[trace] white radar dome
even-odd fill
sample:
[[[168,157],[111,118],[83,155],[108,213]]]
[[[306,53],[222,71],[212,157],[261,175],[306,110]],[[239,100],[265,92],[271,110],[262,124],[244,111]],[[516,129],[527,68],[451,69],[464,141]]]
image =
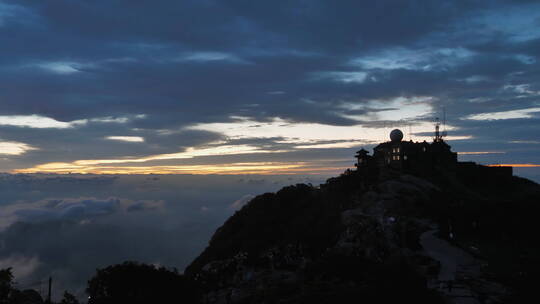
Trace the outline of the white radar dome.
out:
[[[403,135],[402,131],[398,129],[393,129],[390,134],[390,138],[392,142],[398,142],[402,140],[403,139]]]

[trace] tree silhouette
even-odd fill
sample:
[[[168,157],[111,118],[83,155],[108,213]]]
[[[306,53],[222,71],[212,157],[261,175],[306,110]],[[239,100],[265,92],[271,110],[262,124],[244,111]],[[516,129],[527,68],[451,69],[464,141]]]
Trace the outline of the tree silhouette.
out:
[[[63,295],[63,299],[61,300],[60,304],[79,304],[79,302],[75,296],[70,293],[66,291],[65,291]]]
[[[88,281],[88,285],[86,290],[89,296],[89,304],[137,303],[199,303],[200,293],[195,283],[175,270],[171,271],[162,267],[158,268],[152,265],[140,264],[136,262],[125,262],[121,264],[109,266],[103,269],[98,269],[96,275]]]
[[[5,269],[1,269],[0,272],[0,304],[9,303],[10,303],[10,299],[11,295],[13,292],[13,278],[14,278],[10,267]]]

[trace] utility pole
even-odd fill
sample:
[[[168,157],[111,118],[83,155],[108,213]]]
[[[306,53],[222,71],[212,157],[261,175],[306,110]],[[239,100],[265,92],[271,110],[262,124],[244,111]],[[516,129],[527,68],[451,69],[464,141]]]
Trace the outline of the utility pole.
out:
[[[51,304],[52,303],[51,301],[51,297],[52,281],[52,277],[49,277],[48,284],[48,291],[47,300],[47,304]]]

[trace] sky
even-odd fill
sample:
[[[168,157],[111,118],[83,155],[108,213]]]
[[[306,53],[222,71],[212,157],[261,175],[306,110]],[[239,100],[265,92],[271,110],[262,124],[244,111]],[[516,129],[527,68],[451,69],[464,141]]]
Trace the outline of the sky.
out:
[[[241,174],[317,174],[338,173],[352,166],[354,151],[387,140],[390,129],[401,128],[409,140],[431,140],[435,119],[446,117],[447,140],[462,159],[487,164],[528,164],[517,172],[538,181],[540,137],[540,4],[536,1],[294,1],[202,0],[192,1],[64,0],[50,1],[0,0],[0,171],[15,173],[138,173]]]

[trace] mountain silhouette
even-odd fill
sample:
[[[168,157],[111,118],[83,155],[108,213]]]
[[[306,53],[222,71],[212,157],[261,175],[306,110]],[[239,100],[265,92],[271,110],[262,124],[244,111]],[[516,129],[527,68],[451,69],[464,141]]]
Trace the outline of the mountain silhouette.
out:
[[[471,163],[458,164],[456,159],[452,170],[445,164],[430,166],[429,170],[404,170],[405,166],[370,166],[347,171],[319,186],[299,184],[286,187],[275,193],[267,193],[257,196],[227,220],[214,234],[205,250],[184,271],[203,287],[205,303],[346,303],[350,302],[385,303],[519,303],[535,291],[533,284],[539,273],[540,258],[536,232],[540,198],[540,184],[511,175],[511,170],[499,170]]]

